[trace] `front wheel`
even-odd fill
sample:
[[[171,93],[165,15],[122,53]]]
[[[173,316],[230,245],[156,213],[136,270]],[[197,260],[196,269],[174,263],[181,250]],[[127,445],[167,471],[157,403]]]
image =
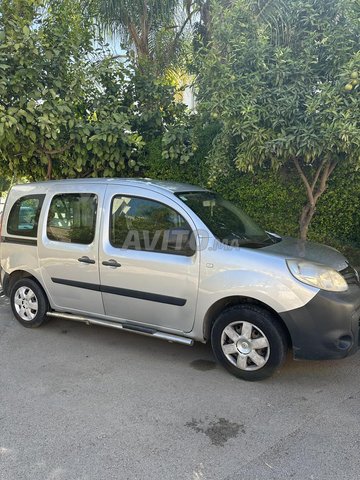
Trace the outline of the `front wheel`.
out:
[[[12,286],[10,294],[10,301],[13,313],[17,320],[24,326],[30,328],[38,327],[46,321],[46,314],[49,307],[47,298],[41,287],[33,280],[25,277],[19,280]]]
[[[286,356],[287,344],[285,333],[275,316],[266,310],[256,305],[242,304],[230,308],[221,313],[213,325],[211,336],[212,349],[217,360],[231,373],[239,378],[250,381],[261,380],[270,377],[283,362]]]

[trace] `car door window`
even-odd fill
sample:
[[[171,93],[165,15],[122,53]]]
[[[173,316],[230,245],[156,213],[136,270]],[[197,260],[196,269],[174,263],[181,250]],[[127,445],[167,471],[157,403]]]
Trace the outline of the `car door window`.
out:
[[[97,204],[97,195],[88,193],[70,193],[66,194],[55,195],[52,199],[48,215],[47,224],[47,235],[49,239],[60,242],[82,244],[88,245],[94,240],[96,220]]]
[[[186,220],[177,211],[162,203],[152,200],[138,197],[126,196],[114,196],[112,203],[110,225],[110,241],[113,247],[174,254],[190,256],[194,253],[191,228]]]

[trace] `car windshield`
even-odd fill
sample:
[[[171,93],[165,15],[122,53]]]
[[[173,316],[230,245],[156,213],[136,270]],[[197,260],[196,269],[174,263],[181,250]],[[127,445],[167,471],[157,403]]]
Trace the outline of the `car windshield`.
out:
[[[184,192],[177,195],[203,222],[220,242],[233,246],[253,248],[260,248],[274,243],[274,239],[270,236],[239,208],[215,193],[209,192]]]

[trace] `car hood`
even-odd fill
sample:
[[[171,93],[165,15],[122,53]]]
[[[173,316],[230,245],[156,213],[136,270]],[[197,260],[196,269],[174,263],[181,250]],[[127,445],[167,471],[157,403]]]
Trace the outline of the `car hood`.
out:
[[[338,271],[340,271],[348,267],[348,263],[343,255],[335,249],[331,247],[316,243],[309,242],[289,237],[282,237],[282,240],[275,244],[264,248],[263,251],[269,252],[281,255],[287,258],[302,258],[306,260],[330,266]]]

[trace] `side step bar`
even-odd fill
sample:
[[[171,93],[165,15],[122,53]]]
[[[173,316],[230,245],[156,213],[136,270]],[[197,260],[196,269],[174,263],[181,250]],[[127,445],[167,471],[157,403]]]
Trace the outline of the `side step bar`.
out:
[[[193,346],[194,342],[192,339],[187,338],[168,333],[158,331],[152,328],[144,327],[128,323],[120,323],[88,317],[80,316],[68,313],[64,313],[49,311],[46,316],[61,318],[76,321],[90,325],[92,324],[131,332],[147,336],[158,338],[173,343],[177,343],[189,346]]]

